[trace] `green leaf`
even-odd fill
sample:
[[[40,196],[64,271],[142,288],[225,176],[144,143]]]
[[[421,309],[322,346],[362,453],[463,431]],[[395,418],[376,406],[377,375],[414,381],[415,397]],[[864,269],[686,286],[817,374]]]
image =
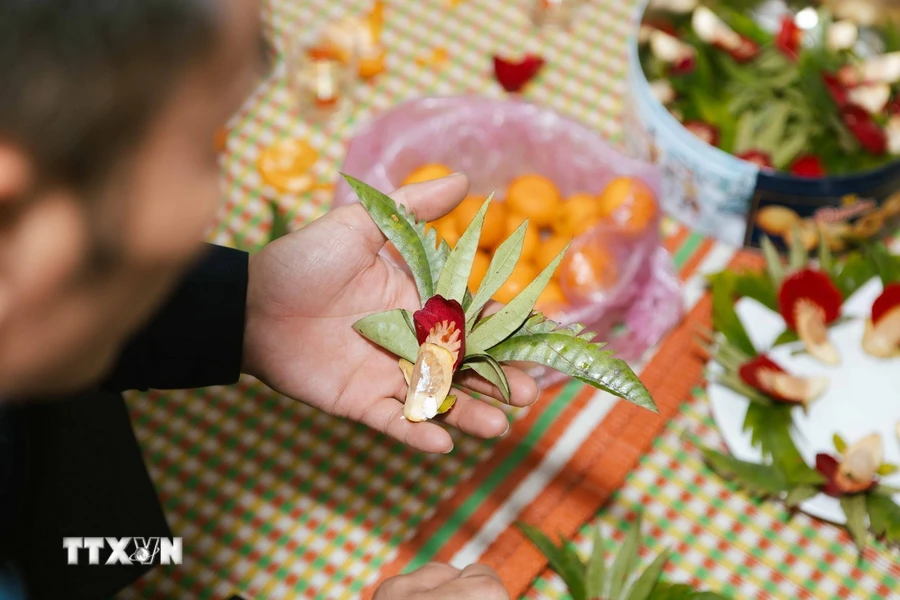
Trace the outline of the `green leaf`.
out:
[[[507,338],[519,329],[529,316],[538,298],[545,288],[569,247],[568,243],[563,251],[542,271],[540,275],[510,302],[493,315],[477,324],[467,339],[467,345],[471,345],[475,349],[489,350]]]
[[[765,260],[767,272],[775,286],[780,286],[784,278],[784,267],[782,263],[780,254],[775,246],[771,241],[769,237],[764,235],[761,239],[761,247]]]
[[[889,463],[885,463],[881,465],[877,471],[877,474],[881,476],[888,476],[898,472],[900,469],[897,465]]]
[[[508,403],[510,399],[510,387],[506,375],[501,366],[491,355],[484,354],[467,357],[463,366],[473,369],[477,374],[497,387],[501,394],[502,400]]]
[[[867,507],[866,494],[854,494],[844,496],[840,499],[840,503],[846,518],[846,528],[857,547],[861,550],[865,548],[867,535],[866,523]]]
[[[544,533],[537,528],[524,523],[516,523],[519,529],[541,552],[547,559],[551,568],[561,577],[568,587],[571,594],[575,600],[585,600],[584,573],[574,569],[561,547],[557,547]]]
[[[451,252],[447,259],[436,286],[436,294],[448,299],[456,300],[462,302],[468,287],[468,282],[481,234],[485,214],[492,200],[492,194],[484,203]]]
[[[361,181],[343,173],[344,178],[360,199],[361,203],[380,230],[395,247],[408,266],[415,282],[422,304],[434,295],[434,284],[425,244],[417,231],[408,221],[405,215],[391,198]]]
[[[280,210],[277,202],[272,201],[270,204],[272,215],[272,224],[270,234],[270,243],[290,233],[290,230],[288,226],[288,220],[284,214]]]
[[[721,477],[731,480],[737,485],[752,494],[763,497],[778,496],[788,489],[789,484],[781,472],[769,465],[759,464],[742,461],[710,449],[702,449],[703,455],[710,467]]]
[[[874,267],[884,286],[899,281],[900,281],[900,256],[892,255],[883,243],[880,242],[875,244],[870,244],[867,248],[868,254],[871,258]]]
[[[803,485],[794,488],[786,495],[785,504],[790,508],[795,508],[803,502],[818,495],[820,491],[817,487]]]
[[[773,465],[790,485],[819,485],[825,482],[823,476],[805,462],[790,434],[793,423],[792,412],[794,406],[787,404],[773,404],[769,406],[750,404],[745,415],[744,430],[750,432],[753,445],[759,448],[764,457],[773,459]]]
[[[820,270],[830,276],[833,276],[835,266],[833,256],[831,252],[830,245],[823,234],[824,228],[821,224],[819,227],[820,238],[820,242],[818,246],[818,261]]]
[[[528,224],[527,219],[498,247],[493,256],[486,274],[480,286],[475,295],[471,305],[466,309],[467,330],[471,330],[472,326],[484,307],[510,276],[519,260],[524,243],[525,234]]]
[[[748,272],[740,275],[735,279],[735,292],[738,297],[744,297],[751,298],[774,311],[779,313],[777,290],[771,279],[760,274]]]
[[[799,337],[796,331],[789,329],[785,329],[776,339],[773,344],[773,348],[779,346],[792,343],[799,341]]]
[[[673,583],[661,581],[654,587],[648,600],[687,600],[693,597],[696,592],[690,585],[679,583]]]
[[[499,363],[515,361],[536,363],[550,368],[657,413],[656,407],[649,393],[635,373],[624,361],[614,358],[611,352],[602,350],[603,344],[592,342],[582,331],[583,327],[560,328],[560,325],[538,314],[533,316],[510,338],[487,351]]]
[[[833,443],[836,450],[840,454],[844,454],[847,448],[847,444],[845,440],[836,432],[833,436]]]
[[[666,548],[641,575],[633,585],[627,597],[627,600],[648,600],[653,590],[660,579],[664,568],[672,553]]]
[[[455,404],[457,400],[457,395],[447,395],[437,410],[437,414],[444,414],[450,410]]]
[[[809,258],[809,254],[803,242],[802,232],[798,223],[793,223],[791,227],[791,238],[789,246],[789,251],[788,266],[791,271],[796,271],[805,267]]]
[[[871,531],[877,537],[884,539],[886,543],[895,545],[900,544],[900,507],[889,497],[883,495],[869,493],[866,497],[867,508]]]
[[[882,483],[875,486],[871,493],[887,496],[891,496],[895,495],[900,494],[900,487],[893,486],[889,486]]]
[[[639,510],[636,514],[635,519],[626,535],[622,546],[613,563],[610,575],[608,599],[613,600],[621,600],[625,584],[638,562],[641,531],[642,514]]]
[[[875,268],[871,260],[869,260],[860,253],[855,252],[846,256],[845,260],[835,276],[834,281],[835,284],[841,292],[844,299],[849,297],[871,279],[877,275]]]
[[[416,336],[410,329],[408,319],[411,319],[407,310],[398,309],[392,311],[375,314],[363,318],[354,323],[353,329],[374,343],[384,348],[399,357],[413,363],[416,362],[418,351],[418,342]]]
[[[603,541],[601,525],[599,523],[594,527],[593,538],[592,552],[588,562],[586,572],[586,591],[588,599],[594,599],[601,598],[605,592],[606,576],[605,546]]]
[[[755,356],[757,352],[738,317],[735,311],[736,281],[737,275],[728,271],[724,271],[713,276],[711,280],[713,311],[713,325],[715,329],[724,335],[728,342],[750,356]]]

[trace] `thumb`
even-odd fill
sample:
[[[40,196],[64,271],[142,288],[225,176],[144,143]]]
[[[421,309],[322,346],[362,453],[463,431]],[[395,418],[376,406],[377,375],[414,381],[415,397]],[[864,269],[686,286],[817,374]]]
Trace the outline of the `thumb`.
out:
[[[416,217],[417,221],[432,221],[449,213],[466,197],[469,187],[469,180],[464,174],[458,173],[440,179],[404,186],[389,194],[392,199],[399,204],[407,207]],[[357,234],[367,249],[374,253],[378,252],[386,242],[385,237],[360,203],[354,203],[334,210],[327,216]]]

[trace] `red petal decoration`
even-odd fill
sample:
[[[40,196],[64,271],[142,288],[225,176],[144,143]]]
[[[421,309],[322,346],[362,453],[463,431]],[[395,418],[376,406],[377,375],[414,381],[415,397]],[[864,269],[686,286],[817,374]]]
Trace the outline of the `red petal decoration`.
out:
[[[783,368],[765,355],[758,355],[741,365],[738,372],[740,379],[745,383],[755,389],[760,391],[778,401],[795,403],[780,395],[775,393],[761,382],[759,375],[762,370],[769,370],[783,373],[787,373]]]
[[[840,497],[844,494],[837,485],[835,480],[838,469],[839,463],[837,459],[829,454],[819,453],[816,457],[816,470],[828,480],[822,488],[823,493],[833,497]]]
[[[900,114],[900,97],[895,96],[889,103],[886,108],[887,113],[890,115],[895,115]]]
[[[695,56],[692,55],[673,64],[669,71],[674,75],[686,75],[694,71],[696,64]]]
[[[779,292],[779,302],[780,312],[786,323],[792,329],[796,329],[795,314],[794,306],[802,299],[808,299],[823,309],[825,316],[825,325],[829,324],[838,318],[843,300],[841,293],[828,276],[821,272],[808,268],[804,268],[787,277],[783,282]]]
[[[527,55],[524,59],[518,62],[509,61],[496,56],[493,59],[495,75],[497,80],[506,91],[510,93],[517,93],[530,81],[534,78],[546,62],[541,57],[534,55]]]
[[[840,108],[844,107],[848,102],[848,92],[837,76],[829,73],[823,73],[822,77],[825,83],[829,93],[837,106]]]
[[[782,20],[781,29],[775,41],[777,48],[790,59],[796,61],[799,57],[799,52],[802,41],[803,32],[796,24],[793,15],[787,15]]]
[[[877,324],[885,314],[900,304],[900,283],[891,283],[885,287],[881,295],[873,302],[871,317],[873,324]]]
[[[791,173],[801,177],[824,177],[826,173],[820,159],[813,155],[805,155],[797,158],[791,166]]]
[[[692,120],[683,123],[684,127],[700,139],[706,143],[713,146],[717,146],[719,142],[719,131],[715,126],[704,121]]]
[[[678,37],[678,34],[673,24],[668,20],[660,18],[647,18],[642,23],[643,26],[659,30],[674,37]]]
[[[465,331],[466,320],[464,310],[457,300],[448,300],[439,295],[431,298],[426,302],[424,307],[413,314],[413,318],[418,342],[420,345],[424,343],[434,327],[444,322],[452,323],[460,332],[460,349],[454,369],[458,367],[465,354]]]
[[[885,154],[887,147],[887,137],[884,131],[869,113],[862,108],[851,104],[841,108],[841,116],[844,122],[866,151],[874,155]]]
[[[755,164],[763,168],[774,168],[771,158],[767,153],[756,150],[751,150],[736,156],[741,159]]]
[[[721,45],[717,46],[729,53],[734,60],[740,63],[746,62],[755,58],[758,54],[760,49],[758,44],[746,36],[740,36],[741,40],[740,44],[734,48],[726,48]]]

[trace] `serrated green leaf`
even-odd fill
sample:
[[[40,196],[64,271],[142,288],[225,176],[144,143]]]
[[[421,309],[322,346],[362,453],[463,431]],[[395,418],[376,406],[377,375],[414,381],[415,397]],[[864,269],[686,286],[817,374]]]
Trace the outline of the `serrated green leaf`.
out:
[[[481,234],[485,215],[493,198],[492,194],[483,204],[470,224],[448,256],[436,286],[436,294],[448,299],[452,299],[462,302],[465,294],[468,289],[468,283]]]
[[[833,436],[833,443],[836,450],[840,454],[844,454],[847,448],[847,444],[845,440],[836,432]]]
[[[776,286],[780,286],[784,278],[784,268],[780,254],[777,249],[768,236],[763,235],[760,243],[763,255],[765,259],[766,267],[769,276]]]
[[[593,536],[593,542],[591,555],[586,568],[586,593],[589,600],[601,598],[605,591],[606,579],[606,556],[602,533],[602,528],[599,523],[594,527]]]
[[[788,264],[789,268],[792,272],[802,269],[807,263],[809,258],[809,254],[803,242],[803,236],[799,224],[795,222],[791,227],[791,237],[789,247],[789,251]]]
[[[610,572],[608,596],[609,600],[620,600],[626,583],[638,562],[641,533],[642,512],[638,510],[621,547],[614,561]]]
[[[361,203],[376,225],[397,250],[408,266],[415,282],[422,304],[434,295],[434,282],[425,245],[419,234],[399,209],[393,199],[363,182],[343,173],[344,178],[360,199]]]
[[[871,257],[872,263],[879,277],[884,285],[900,281],[900,256],[893,255],[881,241],[870,245],[866,248],[867,254]]]
[[[702,449],[703,455],[709,465],[717,474],[726,479],[732,480],[735,484],[752,494],[763,497],[778,496],[789,488],[789,483],[779,470],[767,465],[742,461],[710,449]]]
[[[846,528],[857,547],[862,551],[866,545],[867,533],[866,523],[867,509],[867,500],[865,494],[854,494],[841,497],[840,503],[846,518]]]
[[[777,288],[771,279],[760,274],[748,272],[740,275],[735,279],[735,292],[738,297],[744,297],[751,298],[775,312],[779,312],[777,293]]]
[[[465,360],[464,366],[473,370],[480,376],[497,387],[501,394],[501,399],[505,402],[509,402],[511,392],[507,378],[500,364],[491,356],[487,354],[481,354],[468,357]]]
[[[799,337],[796,331],[789,329],[787,329],[778,336],[773,344],[773,348],[779,346],[792,343],[799,341]]]
[[[269,239],[270,243],[290,233],[290,230],[288,224],[288,220],[284,214],[280,210],[277,202],[272,201],[270,204],[272,215],[272,224]]]
[[[508,339],[489,350],[488,354],[501,363],[512,361],[536,363],[548,367],[657,413],[656,407],[649,393],[637,376],[625,362],[612,356],[611,352],[602,350],[603,344],[590,342],[578,337],[578,333],[570,329],[560,328],[558,324],[537,315],[530,319]],[[548,324],[554,328],[548,332]]]
[[[849,297],[871,279],[877,275],[873,262],[857,252],[846,255],[846,257],[834,278],[834,283],[841,292],[844,299]]]
[[[416,362],[419,347],[416,335],[410,330],[409,323],[412,317],[403,308],[391,311],[375,314],[362,318],[353,324],[353,329],[374,343],[384,348],[399,357],[413,363]]]
[[[818,261],[820,270],[831,277],[833,277],[835,266],[833,256],[831,252],[830,245],[824,234],[824,228],[821,224],[819,227],[819,232],[820,242],[818,248]]]
[[[524,523],[516,523],[519,529],[541,552],[547,559],[551,568],[561,577],[568,587],[571,594],[575,600],[585,600],[584,573],[575,570],[567,559],[563,549],[550,540],[550,538],[537,528]],[[579,591],[581,595],[576,595]]]
[[[900,544],[900,507],[889,497],[883,495],[870,493],[865,497],[871,532],[878,538],[883,538],[886,543],[895,545]]]
[[[753,445],[759,448],[764,457],[773,459],[773,465],[791,486],[804,485],[819,485],[825,482],[824,477],[805,462],[791,436],[793,405],[772,403],[769,407],[756,404],[750,404],[745,415],[744,430],[750,433]]]
[[[798,506],[803,502],[818,495],[820,492],[818,488],[811,486],[799,486],[792,489],[786,496],[785,503],[789,508],[794,508]]]
[[[627,600],[648,600],[654,588],[659,581],[661,577],[663,570],[671,555],[671,551],[667,549],[660,553],[657,557],[635,582],[627,596]]]
[[[881,476],[888,476],[898,472],[900,469],[897,465],[889,463],[885,463],[881,465],[877,471],[877,474]]]
[[[523,325],[530,315],[538,298],[545,288],[569,247],[569,243],[543,271],[540,275],[512,300],[495,314],[477,324],[467,339],[467,343],[478,349],[488,350],[505,340]]]
[[[673,583],[661,581],[654,587],[648,600],[686,600],[695,594],[695,590],[689,585],[681,583]]]
[[[498,247],[492,258],[487,272],[475,295],[472,303],[466,311],[467,330],[470,330],[484,307],[506,281],[512,273],[519,260],[524,243],[525,235],[528,224],[527,219]]]
[[[437,282],[450,251],[450,247],[445,240],[439,240],[437,230],[433,227],[428,227],[427,223],[423,221],[417,221],[414,214],[402,205],[397,207],[401,215],[407,220],[417,233],[422,241],[430,267],[433,282]]]
[[[725,271],[712,276],[711,281],[713,312],[713,323],[714,329],[724,335],[728,342],[749,356],[755,356],[757,352],[738,317],[735,311],[736,287],[735,282],[737,275],[729,271]]]

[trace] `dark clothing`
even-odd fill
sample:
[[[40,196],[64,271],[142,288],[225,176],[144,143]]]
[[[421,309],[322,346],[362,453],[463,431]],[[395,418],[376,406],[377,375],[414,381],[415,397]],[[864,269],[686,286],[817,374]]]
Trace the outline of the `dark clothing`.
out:
[[[71,398],[0,407],[0,554],[0,575],[5,561],[18,571],[31,600],[107,599],[152,568],[148,565],[103,565],[109,549],[101,550],[101,565],[88,565],[88,550],[80,550],[78,565],[67,565],[67,552],[63,547],[63,537],[173,537],[146,469],[121,392],[131,390],[192,388],[235,383],[240,375],[247,283],[248,254],[228,248],[212,246],[148,325],[129,342],[109,378],[97,388]]]

